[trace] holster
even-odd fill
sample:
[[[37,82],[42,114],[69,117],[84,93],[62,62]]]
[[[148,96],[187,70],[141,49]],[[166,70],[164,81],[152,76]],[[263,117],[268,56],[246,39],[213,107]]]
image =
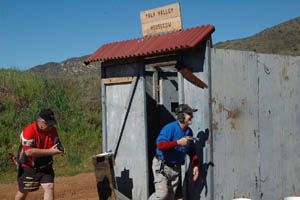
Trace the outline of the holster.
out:
[[[17,177],[20,177],[22,175],[23,171],[24,170],[22,165],[20,164],[22,163],[17,163],[16,167],[16,171]]]
[[[161,160],[161,162],[159,172],[164,175],[165,175],[164,170],[165,163],[164,160]]]

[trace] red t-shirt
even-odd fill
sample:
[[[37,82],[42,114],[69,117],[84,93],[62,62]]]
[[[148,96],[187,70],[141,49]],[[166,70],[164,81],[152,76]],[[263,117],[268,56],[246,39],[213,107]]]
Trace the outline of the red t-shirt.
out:
[[[52,147],[58,139],[58,135],[57,131],[55,127],[52,127],[49,131],[45,132],[41,132],[38,128],[36,122],[35,122],[25,127],[25,128],[21,134],[20,138],[22,143],[22,148],[23,152],[33,148],[46,149],[48,149]],[[52,162],[52,156],[38,157],[33,157],[27,156],[23,154],[23,157],[18,159],[23,159],[22,165],[26,167],[32,167],[36,166],[47,165],[51,160]]]

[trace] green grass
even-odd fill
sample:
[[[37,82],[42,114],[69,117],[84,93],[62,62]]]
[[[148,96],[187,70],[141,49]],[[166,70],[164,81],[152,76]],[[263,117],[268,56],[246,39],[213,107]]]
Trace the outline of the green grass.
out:
[[[90,82],[88,78],[85,79],[79,78],[74,79],[70,78],[49,78],[40,75],[38,76],[32,73],[10,69],[8,70],[0,70],[0,182],[7,182],[15,180],[14,168],[8,157],[9,152],[16,154],[18,148],[20,143],[19,138],[20,133],[25,126],[35,121],[38,113],[42,108],[51,108],[55,113],[57,121],[57,128],[62,142],[67,152],[64,156],[54,156],[56,175],[73,175],[77,173],[84,172],[93,171],[91,156],[101,152],[101,113],[100,109],[93,109],[100,106],[100,102],[91,104],[88,93],[92,91],[95,97],[95,91],[99,90],[100,97],[100,90],[94,88],[98,87],[97,79],[91,79],[94,83],[87,87]],[[98,101],[99,98],[94,98],[93,101]]]

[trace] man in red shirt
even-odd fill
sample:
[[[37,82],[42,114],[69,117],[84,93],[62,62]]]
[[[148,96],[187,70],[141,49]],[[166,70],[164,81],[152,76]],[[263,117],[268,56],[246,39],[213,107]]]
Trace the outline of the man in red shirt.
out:
[[[40,184],[44,190],[44,200],[54,200],[54,172],[52,166],[53,162],[52,155],[64,154],[65,152],[60,143],[57,131],[53,124],[56,124],[53,111],[49,109],[44,109],[40,111],[36,121],[29,125],[24,129],[20,136],[21,142],[21,146],[18,157],[19,163],[18,175],[17,179],[18,179],[19,190],[15,196],[15,200],[25,200],[29,192],[38,191]]]

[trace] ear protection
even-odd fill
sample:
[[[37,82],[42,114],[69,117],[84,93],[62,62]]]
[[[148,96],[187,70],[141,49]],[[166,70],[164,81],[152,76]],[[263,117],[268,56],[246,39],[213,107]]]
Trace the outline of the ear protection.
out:
[[[179,105],[177,109],[177,118],[179,121],[179,122],[183,123],[185,120],[183,109],[182,105]]]

